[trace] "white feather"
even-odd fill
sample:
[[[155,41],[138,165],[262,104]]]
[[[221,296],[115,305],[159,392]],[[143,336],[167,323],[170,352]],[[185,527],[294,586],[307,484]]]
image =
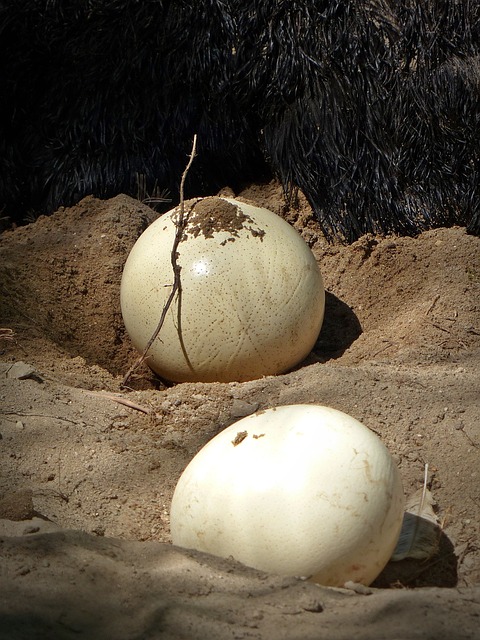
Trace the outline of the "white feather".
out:
[[[427,488],[428,464],[425,468],[424,486],[410,497],[407,502],[402,527],[397,545],[390,560],[397,561],[407,558],[427,559],[433,556],[438,550],[441,531],[438,520],[433,508],[434,501],[432,493]]]

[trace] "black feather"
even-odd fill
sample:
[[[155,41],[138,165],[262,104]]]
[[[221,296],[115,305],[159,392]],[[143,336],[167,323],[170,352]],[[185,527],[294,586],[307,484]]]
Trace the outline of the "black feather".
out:
[[[82,0],[0,0],[0,207],[19,222],[30,209],[48,213],[92,193],[104,198],[123,192],[136,195],[138,175],[143,175],[147,191],[157,186],[176,196],[194,133],[198,133],[198,155],[189,174],[186,196],[210,194],[227,185],[236,189],[247,182],[277,175],[288,194],[298,187],[305,193],[327,237],[353,241],[366,232],[413,234],[437,226],[464,225],[473,233],[480,233],[480,3],[473,0],[264,0],[260,3],[249,0]]]

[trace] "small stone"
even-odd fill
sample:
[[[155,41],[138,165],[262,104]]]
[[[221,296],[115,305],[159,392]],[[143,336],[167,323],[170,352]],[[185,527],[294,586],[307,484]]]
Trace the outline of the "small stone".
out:
[[[37,526],[29,525],[31,526],[26,526],[23,530],[23,535],[27,535],[32,534],[39,532],[40,528],[41,527]]]
[[[14,379],[23,380],[34,377],[38,377],[35,370],[33,366],[28,364],[21,361],[18,361],[11,366],[7,373],[7,377]]]
[[[352,581],[348,581],[344,584],[344,588],[352,591],[358,594],[363,595],[370,595],[373,593],[372,589],[367,586],[363,585],[363,584]]]
[[[0,501],[0,518],[16,521],[28,520],[35,516],[33,501],[33,492],[29,489],[23,489],[4,496]]]
[[[318,600],[314,599],[310,602],[309,602],[302,606],[304,610],[310,612],[322,612],[324,608],[322,603]]]
[[[251,618],[254,620],[262,620],[264,617],[264,615],[262,611],[258,610],[254,610],[251,614]]]
[[[105,527],[101,525],[99,525],[92,529],[92,533],[100,537],[102,537],[105,535],[105,531],[106,531]]]
[[[250,403],[246,401],[239,399],[234,399],[230,413],[232,418],[240,418],[245,417],[254,413],[258,409],[259,405],[258,403]]]

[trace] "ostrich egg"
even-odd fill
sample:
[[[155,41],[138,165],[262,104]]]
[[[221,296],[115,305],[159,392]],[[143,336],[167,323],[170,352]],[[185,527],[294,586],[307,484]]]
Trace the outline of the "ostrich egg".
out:
[[[284,372],[302,361],[311,350],[319,334],[323,320],[325,296],[321,274],[311,250],[293,227],[271,211],[228,198],[210,197],[186,202],[184,210],[186,223],[176,253],[176,262],[180,269],[180,288],[168,310],[161,330],[148,352],[147,364],[164,379],[178,382],[194,381],[213,382],[243,381]],[[125,264],[121,285],[121,308],[126,330],[137,350],[142,353],[157,326],[174,281],[172,254],[179,217],[179,207],[162,216],[146,229],[132,249]]]
[[[173,544],[227,558],[231,557],[249,566],[272,573],[308,577],[322,585],[343,586],[348,580],[369,585],[378,575],[391,557],[400,533],[404,509],[404,495],[399,472],[388,450],[377,436],[357,420],[338,410],[318,405],[291,405],[268,409],[242,419],[221,432],[203,447],[186,468],[176,486],[171,507],[171,531]]]

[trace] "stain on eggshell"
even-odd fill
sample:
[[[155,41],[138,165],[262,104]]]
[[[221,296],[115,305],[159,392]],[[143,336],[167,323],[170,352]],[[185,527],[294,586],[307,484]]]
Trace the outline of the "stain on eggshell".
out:
[[[196,238],[201,235],[212,240],[218,232],[227,232],[232,235],[221,243],[223,245],[228,241],[234,242],[242,229],[248,229],[253,237],[258,237],[262,242],[265,231],[258,227],[254,227],[254,220],[237,205],[225,199],[216,197],[209,197],[201,199],[192,199],[184,203],[184,209],[187,213],[187,222],[182,241],[188,240],[189,236]]]
[[[237,446],[242,442],[243,442],[248,435],[248,431],[242,431],[237,433],[235,437],[232,441],[233,446]]]

